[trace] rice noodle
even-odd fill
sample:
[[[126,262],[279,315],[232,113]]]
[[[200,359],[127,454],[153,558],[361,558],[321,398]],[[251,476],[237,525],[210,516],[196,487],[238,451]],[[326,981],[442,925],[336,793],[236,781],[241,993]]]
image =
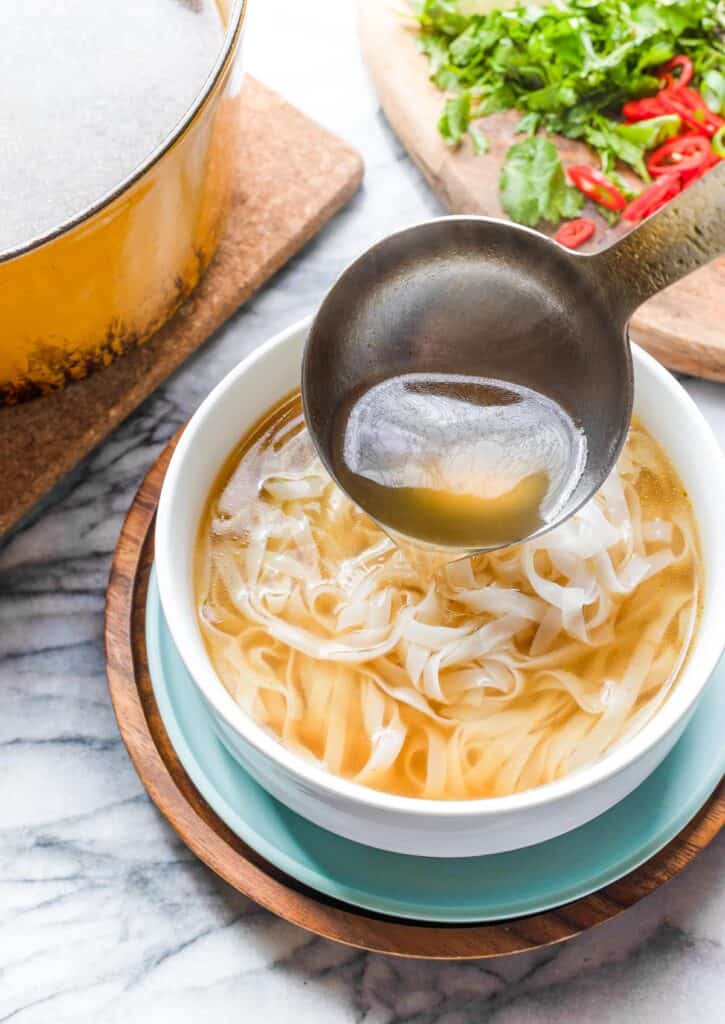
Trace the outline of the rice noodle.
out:
[[[212,504],[198,553],[199,620],[210,654],[224,684],[241,706],[292,750],[363,784],[408,795],[436,798],[467,798],[506,794],[545,783],[595,761],[646,724],[671,691],[692,639],[698,608],[697,536],[691,511],[667,459],[644,430],[634,426],[617,467],[595,498],[562,526],[523,545],[449,565],[431,580],[335,487],[312,450],[296,406],[288,403],[265,441],[249,448]]]

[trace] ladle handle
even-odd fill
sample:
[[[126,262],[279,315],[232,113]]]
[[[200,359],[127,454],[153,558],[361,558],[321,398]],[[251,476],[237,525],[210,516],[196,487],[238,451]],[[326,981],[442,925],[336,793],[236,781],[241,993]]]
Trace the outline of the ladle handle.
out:
[[[725,159],[694,184],[674,198],[660,211],[646,220],[622,239],[602,252],[590,257],[590,270],[600,285],[604,284],[622,323],[626,323],[637,308],[658,292],[725,252]]]

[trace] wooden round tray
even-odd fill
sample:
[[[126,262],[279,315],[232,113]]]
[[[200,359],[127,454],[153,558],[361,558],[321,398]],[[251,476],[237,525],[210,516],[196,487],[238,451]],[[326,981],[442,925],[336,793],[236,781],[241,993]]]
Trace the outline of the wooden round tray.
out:
[[[464,926],[406,922],[363,911],[327,898],[287,877],[248,847],[221,821],[195,788],[178,759],[166,733],[153,696],[146,655],[144,624],[148,581],[153,558],[153,526],[161,485],[177,436],[163,452],[140,487],[121,532],[111,572],[106,605],[106,645],[108,678],[111,696],[122,737],[140,777],[155,804],[194,853],[229,884],[275,914],[316,934],[361,948],[402,956],[440,958],[482,958],[522,952],[564,941],[619,914],[677,874],[715,837],[725,821],[725,785],[721,785],[698,815],[655,857],[617,882],[588,897],[547,912],[505,922]]]

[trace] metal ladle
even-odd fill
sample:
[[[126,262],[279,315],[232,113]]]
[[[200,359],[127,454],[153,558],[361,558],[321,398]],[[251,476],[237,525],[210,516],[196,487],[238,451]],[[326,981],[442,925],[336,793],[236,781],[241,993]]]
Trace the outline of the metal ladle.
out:
[[[446,373],[490,378],[529,388],[557,402],[586,436],[586,457],[580,479],[554,517],[529,536],[535,536],[565,521],[601,487],[614,465],[627,435],[633,405],[633,373],[627,326],[634,311],[650,297],[725,251],[725,161],[612,246],[595,254],[576,254],[536,231],[502,220],[470,216],[444,217],[396,232],[371,247],[343,272],[322,303],[307,340],[302,371],[302,393],[307,426],[324,465],[344,492],[335,469],[335,414],[353,395],[386,378],[412,373]],[[472,551],[448,548],[446,560]],[[378,515],[377,522],[399,540]]]

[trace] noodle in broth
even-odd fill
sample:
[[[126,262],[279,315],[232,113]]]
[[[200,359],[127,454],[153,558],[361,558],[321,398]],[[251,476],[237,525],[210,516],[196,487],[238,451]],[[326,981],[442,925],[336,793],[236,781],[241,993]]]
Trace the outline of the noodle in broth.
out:
[[[236,450],[213,489],[200,530],[196,567],[198,617],[210,658],[224,685],[242,708],[291,750],[348,779],[389,793],[436,799],[469,799],[506,795],[542,785],[593,762],[642,728],[667,699],[686,657],[697,622],[700,562],[694,517],[685,492],[664,452],[636,420],[615,470],[595,498],[564,524],[527,543],[451,564],[431,579],[334,485],[317,457],[304,425],[299,393],[274,408]]]

